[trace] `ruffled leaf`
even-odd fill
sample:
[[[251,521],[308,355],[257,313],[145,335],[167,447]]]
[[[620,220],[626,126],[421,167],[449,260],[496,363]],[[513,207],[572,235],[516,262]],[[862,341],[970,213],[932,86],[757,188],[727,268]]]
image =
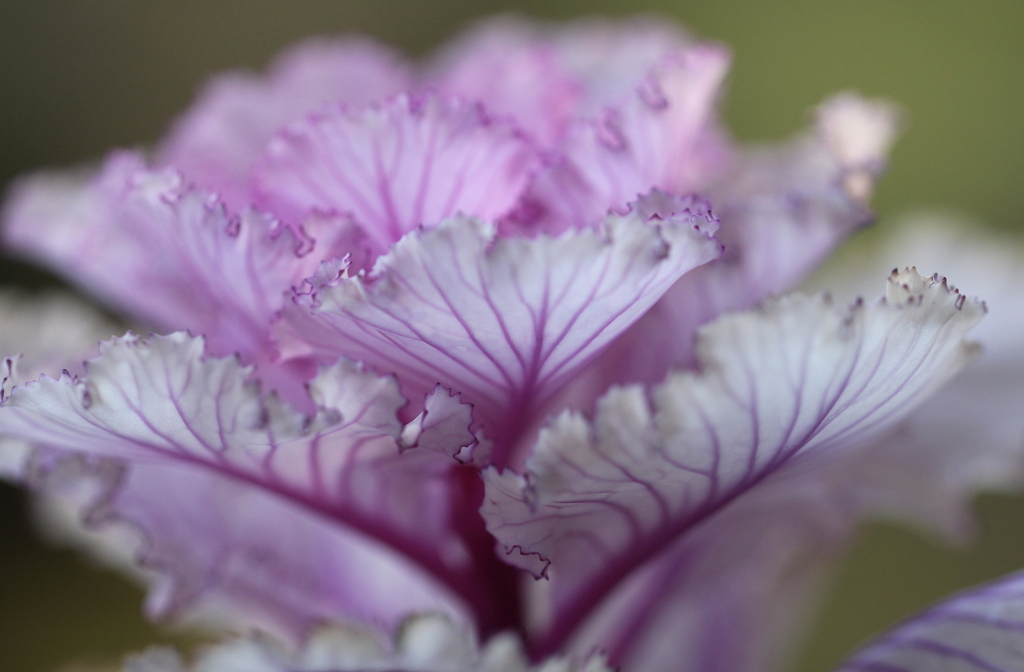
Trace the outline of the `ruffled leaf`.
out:
[[[97,343],[109,337],[116,329],[113,323],[87,304],[68,294],[53,291],[31,294],[7,290],[0,293],[0,353],[7,354],[1,398],[9,394],[12,387],[33,379],[43,372],[58,376],[62,370],[80,371],[82,360],[94,353]]]
[[[615,389],[600,400],[593,423],[574,413],[564,413],[543,432],[523,475],[486,471],[487,495],[483,510],[489,529],[509,553],[509,560],[528,568],[547,562],[553,581],[554,613],[541,650],[548,651],[564,643],[613,587],[658,554],[685,539],[689,531],[743,493],[782,470],[818,454],[836,454],[865,443],[905,416],[968,362],[975,348],[961,339],[985,312],[983,304],[971,302],[937,278],[920,278],[913,270],[891,276],[886,299],[870,308],[859,303],[848,310],[836,309],[826,297],[794,296],[767,303],[760,311],[723,317],[703,330],[698,350],[702,373],[679,372],[653,391],[650,402],[639,387]],[[619,641],[620,651],[629,650],[629,639]]]
[[[524,221],[526,225],[553,232],[588,226],[600,220],[609,209],[620,208],[653,187],[677,195],[705,190],[724,163],[728,151],[717,132],[715,115],[718,93],[729,63],[729,55],[720,46],[700,45],[667,55],[646,74],[623,101],[611,101],[592,116],[572,124],[559,148],[562,157],[538,176],[525,198],[537,221]]]
[[[326,619],[345,617],[373,623],[395,624],[409,608],[438,610],[465,619],[463,605],[418,566],[333,518],[310,513],[309,508],[261,487],[228,479],[215,473],[154,460],[135,460],[126,466],[120,461],[65,454],[38,457],[25,483],[39,498],[49,537],[83,548],[95,558],[128,574],[148,588],[144,611],[152,619],[190,622],[235,631],[261,627],[294,639]]]
[[[694,271],[679,282],[596,364],[597,387],[631,382],[660,383],[672,367],[693,365],[694,334],[700,326],[728,311],[748,309],[769,296],[791,291],[848,235],[871,218],[866,202],[872,186],[886,165],[886,156],[898,127],[898,113],[892,105],[844,94],[819,106],[814,132],[774,147],[737,152],[732,165],[708,191],[722,224],[719,236],[726,248],[719,260]],[[883,271],[907,261],[898,259]]]
[[[217,199],[187,187],[178,173],[171,170],[149,171],[137,155],[117,153],[106,162],[100,174],[82,183],[61,174],[35,176],[21,183],[5,213],[5,241],[18,250],[50,265],[100,298],[165,330],[186,329],[207,335],[212,351],[220,355],[240,351],[251,360],[269,351],[269,322],[285,302],[285,292],[315,271],[320,259],[308,253],[314,242],[249,209],[236,218],[228,215]],[[331,222],[313,220],[311,233],[324,237],[324,247],[330,250]]]
[[[594,648],[605,651],[625,669],[760,672],[783,669],[795,637],[830,565],[843,546],[847,511],[825,499],[813,479],[790,478],[754,488],[623,581],[573,638],[570,649],[578,652]],[[553,568],[553,581],[559,576]]]
[[[94,353],[97,342],[108,337],[116,330],[115,326],[92,308],[69,295],[55,292],[24,294],[10,290],[0,293],[0,353],[7,354],[1,363],[0,399],[6,397],[14,386],[35,378],[42,372],[57,375],[64,370],[79,371],[83,360]],[[32,454],[32,446],[16,439],[4,437],[0,439],[0,478],[21,479]]]
[[[561,137],[568,122],[575,112],[581,96],[580,85],[548,45],[524,46],[530,28],[515,22],[510,25],[488,26],[472,33],[439,57],[431,83],[446,95],[458,96],[486,102],[488,111],[511,118],[543,146],[553,144]]]
[[[131,336],[106,342],[83,380],[46,378],[14,389],[0,410],[0,433],[54,448],[128,462],[127,484],[109,493],[102,504],[112,516],[134,522],[150,540],[143,559],[169,577],[161,591],[150,598],[156,612],[174,611],[201,598],[243,605],[242,613],[262,610],[295,633],[319,618],[341,614],[390,622],[409,609],[434,608],[461,615],[458,597],[485,622],[496,616],[481,606],[496,600],[475,573],[481,568],[458,512],[466,504],[451,455],[473,441],[468,407],[463,407],[461,431],[448,393],[439,389],[440,401],[426,400],[427,416],[418,420],[416,442],[434,450],[399,450],[403,426],[395,415],[404,402],[393,379],[365,373],[346,359],[323,371],[310,386],[321,412],[312,422],[259,393],[236,358],[203,358],[203,340],[180,333],[143,342]],[[281,534],[293,535],[289,544],[280,545]],[[452,442],[446,452],[436,446]]]
[[[654,65],[667,55],[683,49],[690,41],[674,27],[661,20],[639,19],[612,21],[591,18],[556,27],[506,17],[485,21],[469,30],[440,53],[428,67],[427,83],[446,93],[483,101],[491,112],[512,117],[544,145],[555,146],[563,138],[574,119],[591,116],[607,103],[618,100],[632,91]]]
[[[988,235],[978,223],[950,221],[946,215],[919,215],[883,228],[881,234],[845,251],[812,280],[811,287],[829,285],[842,289],[836,295],[842,298],[856,294],[865,286],[867,277],[901,260],[914,263],[918,268],[943,268],[985,297],[990,313],[973,334],[982,346],[977,362],[943,389],[899,427],[898,432],[881,440],[873,450],[905,465],[905,471],[930,472],[931,487],[910,487],[893,476],[888,497],[875,492],[873,498],[884,513],[903,516],[913,515],[915,520],[939,525],[943,533],[960,538],[974,530],[969,508],[974,493],[982,489],[1017,490],[1024,481],[1024,419],[1018,410],[1024,405],[1024,363],[1021,359],[1019,334],[1024,330],[1024,300],[1016,285],[1024,280],[1024,245],[1018,237]]]
[[[888,152],[898,132],[900,121],[899,109],[885,101],[863,99],[852,94],[840,94],[817,107],[814,132],[773,147],[749,150],[737,158],[733,172],[711,194],[723,220],[724,241],[729,250],[719,266],[729,266],[691,292],[708,293],[717,282],[728,285],[711,295],[721,311],[745,308],[769,295],[788,291],[814,269],[849,233],[870,220],[869,198],[875,182],[887,166]]]
[[[756,672],[790,669],[800,642],[806,636],[837,567],[865,519],[882,519],[928,526],[929,531],[961,533],[964,514],[964,500],[985,483],[972,468],[960,469],[976,452],[977,443],[961,443],[955,448],[917,453],[900,449],[903,434],[898,427],[894,435],[840,456],[831,450],[801,459],[798,467],[781,470],[747,491],[621,583],[574,638],[573,650],[582,651],[593,645],[626,663],[627,669]]]
[[[175,653],[167,649],[153,649],[127,660],[122,672],[225,672],[232,670],[251,672],[354,672],[368,670],[388,670],[398,672],[528,672],[532,670],[552,672],[611,672],[601,656],[593,656],[582,664],[566,659],[551,659],[537,666],[530,665],[518,639],[512,634],[498,635],[482,646],[463,628],[435,615],[410,617],[399,629],[393,644],[389,645],[375,634],[339,626],[321,627],[295,652],[268,638],[254,635],[221,643],[203,650],[193,667],[187,667]]]
[[[306,355],[311,350],[328,360],[343,353],[398,375],[409,396],[432,389],[437,382],[461,394],[464,401],[474,405],[474,417],[498,445],[493,460],[505,464],[519,439],[567,380],[637,318],[684,273],[716,256],[719,247],[706,233],[714,228],[705,209],[695,208],[649,218],[642,204],[626,215],[611,215],[602,229],[534,239],[496,237],[493,228],[474,219],[452,218],[432,231],[408,235],[378,262],[371,274],[340,278],[299,298],[300,305],[285,315],[290,322],[291,353]]]
[[[845,661],[838,669],[844,671],[898,672],[964,672],[982,670],[989,672],[1019,672],[1024,670],[1024,574],[1017,573],[989,585],[960,594],[924,612],[885,634]]]
[[[379,254],[409,231],[420,225],[432,226],[457,212],[490,220],[503,216],[516,202],[538,162],[535,152],[509,123],[489,120],[478,105],[429,95],[423,98],[400,96],[384,104],[361,108],[333,107],[289,126],[272,141],[256,172],[254,185],[259,203],[289,221],[299,222],[312,211],[349,214],[367,235]]]
[[[239,212],[250,204],[249,177],[254,163],[278,129],[327,103],[344,102],[355,106],[383,100],[407,89],[411,80],[409,69],[395,52],[366,40],[308,40],[285,52],[272,63],[266,75],[236,72],[219,75],[210,82],[193,105],[176,123],[158,153],[159,161],[182,170],[190,181],[207,190],[218,193],[233,211]]]

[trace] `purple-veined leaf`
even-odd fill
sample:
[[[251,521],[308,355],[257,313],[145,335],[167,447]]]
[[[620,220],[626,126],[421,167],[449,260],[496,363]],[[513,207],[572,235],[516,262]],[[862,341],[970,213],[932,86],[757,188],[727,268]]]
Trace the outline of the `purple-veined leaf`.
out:
[[[599,221],[609,209],[619,209],[653,187],[678,196],[706,189],[724,165],[728,151],[715,124],[717,95],[730,59],[726,51],[718,46],[700,45],[666,55],[628,93],[623,101],[610,104],[571,125],[559,149],[561,157],[537,176],[525,198],[539,220],[523,223],[552,233],[589,226]]]
[[[6,355],[1,364],[0,399],[7,396],[13,386],[21,384],[44,372],[57,376],[62,370],[80,371],[82,360],[94,353],[97,343],[111,335],[117,328],[97,311],[72,296],[57,292],[23,293],[9,290],[0,294],[0,352]],[[21,479],[32,452],[30,445],[17,439],[0,437],[0,477],[17,481]]]
[[[397,53],[365,39],[321,40],[306,41],[285,52],[273,62],[265,75],[237,72],[222,74],[210,81],[192,107],[177,121],[157,152],[160,164],[172,165],[184,172],[188,180],[206,190],[218,193],[233,211],[239,212],[251,204],[250,175],[253,165],[275,133],[283,126],[328,103],[343,102],[353,105],[363,105],[388,98],[407,89],[412,79],[410,70]]]
[[[984,305],[969,300],[938,278],[922,278],[912,270],[892,275],[885,300],[871,306],[858,303],[848,310],[835,307],[827,297],[798,295],[770,301],[756,311],[725,316],[702,330],[698,346],[699,372],[677,372],[647,396],[639,386],[614,389],[599,401],[593,422],[572,411],[559,415],[541,435],[523,475],[486,471],[487,495],[483,510],[488,526],[516,565],[552,577],[552,606],[537,649],[543,654],[567,643],[587,621],[604,623],[598,609],[619,583],[665,570],[659,558],[681,545],[692,531],[740,495],[785,469],[796,468],[814,455],[838,454],[864,444],[905,416],[968,362],[976,349],[962,338],[984,313]],[[602,646],[616,653],[613,662],[629,661],[637,641],[625,630],[588,629],[573,646]],[[659,600],[624,607],[611,598],[612,610],[661,608]]]
[[[898,111],[890,104],[844,94],[819,105],[814,131],[778,145],[734,152],[730,167],[709,192],[722,226],[717,236],[725,247],[722,257],[681,278],[595,365],[586,384],[597,386],[638,382],[649,385],[661,382],[673,367],[693,365],[695,333],[700,326],[728,311],[748,309],[769,296],[792,291],[846,236],[872,218],[866,202],[874,181],[885,167],[887,152],[898,127]]]
[[[216,197],[188,188],[180,174],[171,169],[149,170],[138,155],[124,153],[111,156],[98,175],[82,180],[61,174],[32,176],[19,185],[5,211],[5,241],[14,248],[54,267],[102,300],[165,330],[189,329],[206,335],[215,354],[241,353],[250,361],[270,352],[269,322],[284,303],[287,291],[317,270],[321,257],[309,253],[315,241],[251,209],[230,217]],[[317,248],[329,250],[323,256],[332,256],[333,222],[315,219],[309,232],[324,239]]]
[[[842,664],[837,670],[844,672],[1017,672],[1024,670],[1024,574],[1017,573],[985,586],[962,593],[912,618],[870,643]]]
[[[715,225],[706,209],[689,202],[661,216],[659,195],[654,195],[624,215],[611,214],[602,228],[533,239],[497,237],[492,226],[475,219],[455,217],[432,230],[408,235],[379,260],[371,273],[353,276],[324,274],[310,294],[297,297],[297,305],[284,313],[288,331],[280,331],[284,355],[305,356],[312,353],[329,360],[343,353],[382,371],[396,372],[410,398],[442,383],[474,406],[474,418],[495,444],[494,462],[504,464],[511,460],[518,441],[531,427],[568,380],[658,299],[681,275],[719,254],[718,244],[709,236]]]
[[[494,612],[493,576],[483,579],[491,548],[481,549],[464,509],[474,507],[452,454],[472,442],[470,409],[444,391],[436,389],[410,431],[398,420],[397,412],[405,403],[394,378],[372,375],[345,359],[323,370],[309,386],[319,414],[311,420],[262,395],[236,358],[204,357],[204,340],[179,333],[141,341],[131,335],[104,343],[99,357],[88,362],[86,378],[47,378],[14,388],[0,410],[0,433],[47,447],[126,462],[128,484],[109,493],[97,504],[112,516],[137,524],[150,539],[142,557],[168,577],[163,593],[150,596],[154,611],[173,611],[210,593],[249,610],[254,604],[297,632],[319,618],[348,616],[389,623],[413,609],[441,609],[460,617],[472,610],[485,630],[504,616]],[[278,548],[282,533],[292,538]]]
[[[297,223],[313,212],[347,214],[365,232],[376,252],[381,253],[410,230],[423,225],[431,227],[450,215],[465,214],[493,221],[512,209],[539,162],[536,152],[511,123],[489,119],[479,105],[433,95],[417,96],[402,95],[383,104],[357,108],[338,106],[316,113],[283,129],[270,144],[253,175],[257,202],[287,221]]]

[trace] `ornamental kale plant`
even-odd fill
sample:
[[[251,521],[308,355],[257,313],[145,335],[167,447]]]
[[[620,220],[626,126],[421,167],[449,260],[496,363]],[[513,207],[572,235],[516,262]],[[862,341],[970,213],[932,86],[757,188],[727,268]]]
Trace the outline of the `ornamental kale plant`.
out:
[[[962,442],[965,419],[950,414],[962,393],[932,396],[975,358],[979,348],[964,338],[985,313],[985,304],[912,267],[876,277],[884,296],[847,304],[824,295],[787,294],[851,232],[871,219],[868,201],[898,126],[893,106],[844,93],[819,106],[811,131],[783,145],[749,148],[733,143],[716,113],[729,53],[653,21],[587,22],[556,28],[505,20],[479,26],[423,64],[410,64],[384,47],[359,39],[307,42],[284,54],[265,75],[227,74],[214,79],[152,154],[116,151],[94,170],[28,176],[14,187],[3,215],[6,246],[53,269],[154,335],[110,338],[80,367],[101,324],[63,306],[12,308],[9,357],[0,418],[4,472],[34,490],[52,512],[82,515],[78,541],[147,580],[152,617],[193,619],[240,634],[187,663],[169,650],[154,650],[125,663],[131,671],[455,670],[769,670],[783,662],[823,572],[859,519],[883,513],[950,531],[963,521],[958,505],[977,488],[1016,482],[1023,430],[989,423]],[[851,670],[1024,669],[1018,620],[993,621],[989,601],[1019,600],[1018,580],[953,603],[850,660]],[[61,326],[53,342],[32,340],[42,319]],[[985,667],[988,643],[1015,662]],[[979,640],[964,628],[995,632]]]

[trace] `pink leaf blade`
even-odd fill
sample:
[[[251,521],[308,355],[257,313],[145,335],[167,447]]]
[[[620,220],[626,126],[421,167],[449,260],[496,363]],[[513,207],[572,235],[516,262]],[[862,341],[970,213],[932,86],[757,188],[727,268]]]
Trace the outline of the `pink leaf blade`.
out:
[[[460,213],[495,220],[513,208],[539,162],[535,152],[510,123],[490,119],[478,105],[428,94],[423,97],[400,96],[380,105],[361,108],[343,106],[326,109],[286,128],[269,146],[254,176],[257,202],[289,221],[298,222],[313,212],[342,213],[351,216],[373,242],[378,253],[384,251],[401,236],[419,226],[434,226],[444,218]]]
[[[400,451],[400,436],[406,431],[396,414],[405,403],[393,378],[372,375],[346,359],[322,371],[310,386],[321,411],[312,422],[269,397],[262,397],[237,359],[205,357],[203,340],[179,333],[142,341],[130,336],[104,343],[99,357],[89,362],[86,378],[43,379],[14,389],[0,410],[2,433],[43,446],[127,462],[129,478],[148,479],[149,486],[113,495],[133,499],[123,517],[169,523],[144,530],[152,535],[178,586],[194,585],[221,555],[203,552],[173,553],[178,544],[186,543],[189,526],[173,521],[174,487],[188,488],[191,482],[206,484],[193,494],[221,502],[206,527],[223,530],[222,544],[238,544],[237,553],[248,553],[247,537],[256,545],[266,543],[266,536],[254,532],[258,519],[234,508],[246,501],[273,516],[310,530],[303,544],[316,542],[315,528],[338,527],[343,538],[327,533],[320,557],[355,546],[355,555],[367,556],[364,546],[419,568],[411,573],[421,588],[411,592],[410,599],[430,598],[421,607],[444,605],[458,616],[491,603],[474,564],[474,550],[455,524],[463,498],[451,456],[476,440],[469,430],[468,409],[452,408],[457,401],[441,402],[440,421],[424,421],[419,438],[434,449]],[[360,562],[335,559],[357,573],[336,581],[356,591]],[[180,479],[168,478],[166,489],[155,486],[162,474],[181,473]],[[381,595],[381,607],[399,609],[395,600]],[[326,601],[343,606],[343,595],[325,596]],[[205,504],[196,504],[187,514],[201,516]],[[232,589],[213,581],[211,592]],[[373,602],[368,599],[354,603],[361,610]],[[428,397],[426,407],[436,410],[440,405]],[[263,589],[251,598],[266,601]],[[417,607],[403,602],[406,611]]]

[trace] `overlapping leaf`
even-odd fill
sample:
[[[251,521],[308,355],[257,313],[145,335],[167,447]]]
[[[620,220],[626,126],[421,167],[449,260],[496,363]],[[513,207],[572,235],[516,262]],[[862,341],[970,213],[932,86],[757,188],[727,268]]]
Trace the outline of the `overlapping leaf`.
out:
[[[452,218],[433,230],[406,236],[380,259],[370,275],[322,277],[309,296],[298,296],[299,304],[287,313],[291,356],[313,352],[328,360],[341,354],[359,359],[380,370],[396,372],[409,396],[429,390],[439,381],[474,405],[474,416],[491,439],[500,442],[495,460],[506,462],[518,439],[570,377],[650,307],[682,274],[716,256],[720,248],[707,234],[715,228],[706,210],[697,207],[652,215],[643,203],[624,215],[612,215],[601,229],[533,239],[496,237],[493,227],[470,218]]]
[[[471,442],[469,408],[439,389],[425,404],[426,413],[405,429],[395,413],[405,403],[393,378],[373,375],[344,360],[322,372],[310,386],[320,414],[310,421],[260,394],[236,358],[203,358],[203,340],[179,333],[142,342],[131,336],[106,342],[83,380],[46,378],[14,389],[0,410],[0,432],[51,448],[126,461],[129,484],[106,495],[113,515],[137,523],[150,538],[149,562],[173,576],[168,595],[156,597],[158,611],[167,611],[212,590],[260,603],[291,624],[306,625],[331,613],[391,621],[411,609],[443,607],[459,615],[459,599],[472,610],[494,599],[479,582],[473,547],[457,514],[465,504],[450,455]],[[404,450],[403,434],[426,447]],[[289,543],[277,548],[281,534],[293,535]],[[395,592],[396,581],[407,588]]]
[[[105,302],[141,318],[163,330],[189,329],[207,336],[213,353],[226,354],[239,351],[251,359],[269,349],[269,321],[285,302],[285,293],[315,271],[321,258],[308,253],[315,242],[250,209],[236,217],[229,216],[216,197],[189,188],[176,170],[148,170],[139,155],[118,153],[110,158],[99,175],[78,183],[63,175],[31,177],[19,187],[6,212],[5,240],[11,246],[50,263]],[[331,249],[332,223],[324,221],[312,222],[312,233],[323,238],[318,249]]]
[[[381,253],[410,230],[422,225],[432,226],[449,216],[461,213],[494,221],[514,206],[538,162],[538,155],[510,123],[490,120],[479,105],[430,95],[424,97],[400,96],[383,104],[359,108],[333,107],[287,127],[270,144],[255,173],[256,201],[289,221],[300,222],[312,212],[337,213],[351,216],[369,239],[376,253]]]
[[[758,311],[724,317],[703,330],[698,350],[702,372],[675,374],[647,398],[640,387],[613,390],[600,400],[593,422],[573,413],[562,414],[542,434],[524,474],[487,472],[488,494],[483,510],[491,529],[515,563],[538,574],[549,573],[553,582],[553,615],[544,646],[561,646],[619,582],[676,544],[698,525],[744,492],[810,455],[842,451],[862,445],[904,416],[968,362],[974,349],[962,339],[985,310],[935,278],[922,278],[912,271],[891,277],[886,299],[877,305],[838,309],[825,297],[795,296],[769,302]]]
[[[176,123],[157,153],[160,163],[174,166],[185,173],[189,181],[208,191],[216,192],[233,211],[239,212],[251,204],[250,175],[253,165],[275,133],[283,126],[328,103],[344,102],[354,105],[363,105],[383,100],[408,89],[412,80],[410,69],[394,51],[364,39],[325,40],[308,40],[285,52],[274,61],[266,75],[236,72],[222,74],[210,81],[197,101]]]

